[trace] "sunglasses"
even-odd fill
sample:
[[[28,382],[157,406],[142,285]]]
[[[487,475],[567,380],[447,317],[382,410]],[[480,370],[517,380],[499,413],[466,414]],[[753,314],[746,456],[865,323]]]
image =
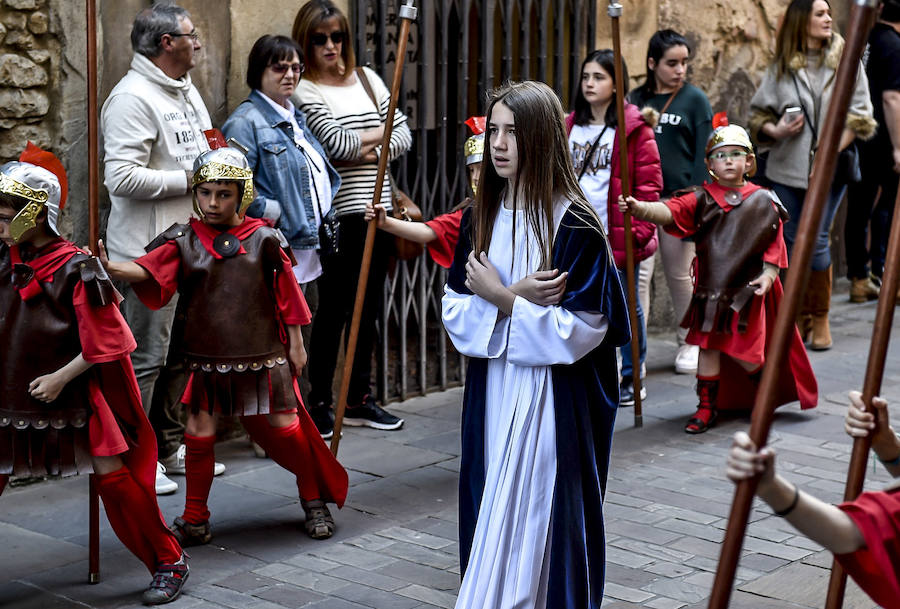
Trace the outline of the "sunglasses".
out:
[[[748,156],[749,152],[742,150],[736,150],[732,151],[713,152],[709,156],[710,159],[715,160],[735,159]]]
[[[294,75],[299,75],[303,73],[305,69],[304,63],[295,63],[291,64],[283,63],[276,63],[268,66],[276,75],[283,76],[290,69]]]
[[[330,37],[331,42],[336,45],[344,42],[346,38],[346,33],[342,31],[333,31],[330,35],[322,33],[315,33],[311,34],[310,39],[311,43],[315,46],[326,46],[327,41]]]

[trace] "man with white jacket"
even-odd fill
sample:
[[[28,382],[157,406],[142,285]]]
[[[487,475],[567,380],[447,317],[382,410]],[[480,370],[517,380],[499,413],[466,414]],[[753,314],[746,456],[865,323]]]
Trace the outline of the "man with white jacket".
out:
[[[135,19],[131,35],[134,54],[130,69],[114,88],[102,107],[101,120],[105,152],[105,184],[112,200],[105,245],[112,261],[132,260],[144,254],[144,246],[174,223],[187,223],[192,211],[191,170],[194,159],[208,148],[203,131],[211,128],[209,114],[189,75],[201,43],[187,11],[179,6],[157,4],[141,11]],[[141,304],[130,288],[125,287],[122,310],[139,344],[132,357],[144,407],[157,433],[160,459],[183,473],[183,451],[178,449],[184,429],[173,409],[177,407],[177,386],[168,387],[171,375],[164,372],[177,299],[159,311],[152,311]],[[165,476],[165,469],[160,462],[157,475],[157,493],[173,493],[178,486]],[[224,465],[216,463],[216,474],[224,472]]]

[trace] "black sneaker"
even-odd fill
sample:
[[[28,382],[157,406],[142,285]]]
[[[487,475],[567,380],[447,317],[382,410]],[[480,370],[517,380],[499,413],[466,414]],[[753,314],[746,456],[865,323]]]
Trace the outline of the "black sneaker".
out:
[[[147,605],[159,605],[174,601],[180,594],[189,574],[189,568],[185,560],[184,553],[181,558],[176,564],[159,564],[149,587],[142,595],[142,602]]]
[[[634,387],[632,377],[623,377],[619,387],[620,393],[620,400],[619,405],[623,407],[632,407],[635,403]],[[646,399],[647,395],[646,387],[642,382],[640,396],[642,400]]]
[[[309,409],[309,414],[321,436],[325,440],[331,439],[333,435],[334,419],[334,415],[329,405],[320,402],[313,407]]]
[[[402,427],[404,420],[392,415],[377,405],[374,399],[371,395],[366,395],[362,403],[356,406],[347,406],[344,417],[344,424],[350,426],[364,426],[382,430],[396,430]]]

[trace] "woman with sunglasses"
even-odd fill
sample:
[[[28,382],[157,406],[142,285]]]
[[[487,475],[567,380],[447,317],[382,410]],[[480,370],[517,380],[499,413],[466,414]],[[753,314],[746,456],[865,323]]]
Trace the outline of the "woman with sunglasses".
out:
[[[306,78],[300,83],[294,99],[308,117],[309,125],[341,175],[342,185],[333,202],[339,225],[339,252],[323,260],[325,272],[318,282],[319,308],[314,319],[310,347],[311,405],[310,414],[323,434],[332,433],[332,388],[341,332],[349,328],[367,228],[364,209],[373,199],[378,160],[390,96],[389,89],[372,69],[356,67],[347,18],[330,0],[311,0],[299,9],[291,35],[301,46],[307,59]],[[377,231],[349,389],[344,424],[386,430],[400,429],[404,421],[379,408],[371,394],[370,376],[376,322],[381,316],[383,287],[394,238],[384,231]],[[410,149],[412,139],[406,116],[396,111],[388,155],[391,161]],[[386,179],[381,194],[382,205],[390,211],[392,189]]]
[[[834,89],[836,72],[845,41],[834,31],[830,4],[825,0],[793,0],[788,6],[777,34],[774,60],[765,73],[759,87],[751,100],[750,132],[760,148],[769,152],[764,174],[791,217],[784,225],[784,235],[789,253],[792,248],[810,177],[815,169],[815,152]],[[832,263],[830,253],[830,235],[832,223],[847,187],[851,171],[841,171],[839,161],[815,244],[805,301],[797,320],[801,334],[813,350],[826,350],[832,346],[828,315],[832,288]],[[859,68],[840,143],[841,150],[848,148],[856,137],[867,139],[874,135],[876,126],[865,71]]]
[[[324,272],[319,255],[320,246],[319,227],[331,208],[333,196],[341,185],[340,176],[329,162],[323,148],[308,127],[303,112],[290,101],[304,71],[303,51],[295,41],[285,36],[264,35],[256,41],[249,55],[246,81],[252,92],[239,106],[222,126],[225,136],[234,139],[247,150],[246,155],[254,173],[255,200],[247,211],[248,215],[272,220],[286,237],[296,261],[294,272],[314,316],[317,308],[316,281]],[[304,369],[300,385],[305,399],[309,396],[308,372]],[[303,326],[303,337],[306,344],[310,341],[310,326]]]

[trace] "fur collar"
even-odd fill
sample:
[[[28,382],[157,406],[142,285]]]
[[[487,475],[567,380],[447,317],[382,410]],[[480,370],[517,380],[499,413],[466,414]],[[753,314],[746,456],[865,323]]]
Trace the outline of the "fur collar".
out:
[[[838,66],[844,46],[844,40],[839,34],[834,33],[828,45],[825,50],[824,65],[833,70],[837,70]],[[792,71],[796,72],[806,67],[808,58],[799,52],[795,52],[790,59],[789,66]]]
[[[655,109],[649,106],[646,106],[640,109],[640,113],[642,118],[646,124],[653,128],[655,128],[658,123],[660,117],[660,113]]]

